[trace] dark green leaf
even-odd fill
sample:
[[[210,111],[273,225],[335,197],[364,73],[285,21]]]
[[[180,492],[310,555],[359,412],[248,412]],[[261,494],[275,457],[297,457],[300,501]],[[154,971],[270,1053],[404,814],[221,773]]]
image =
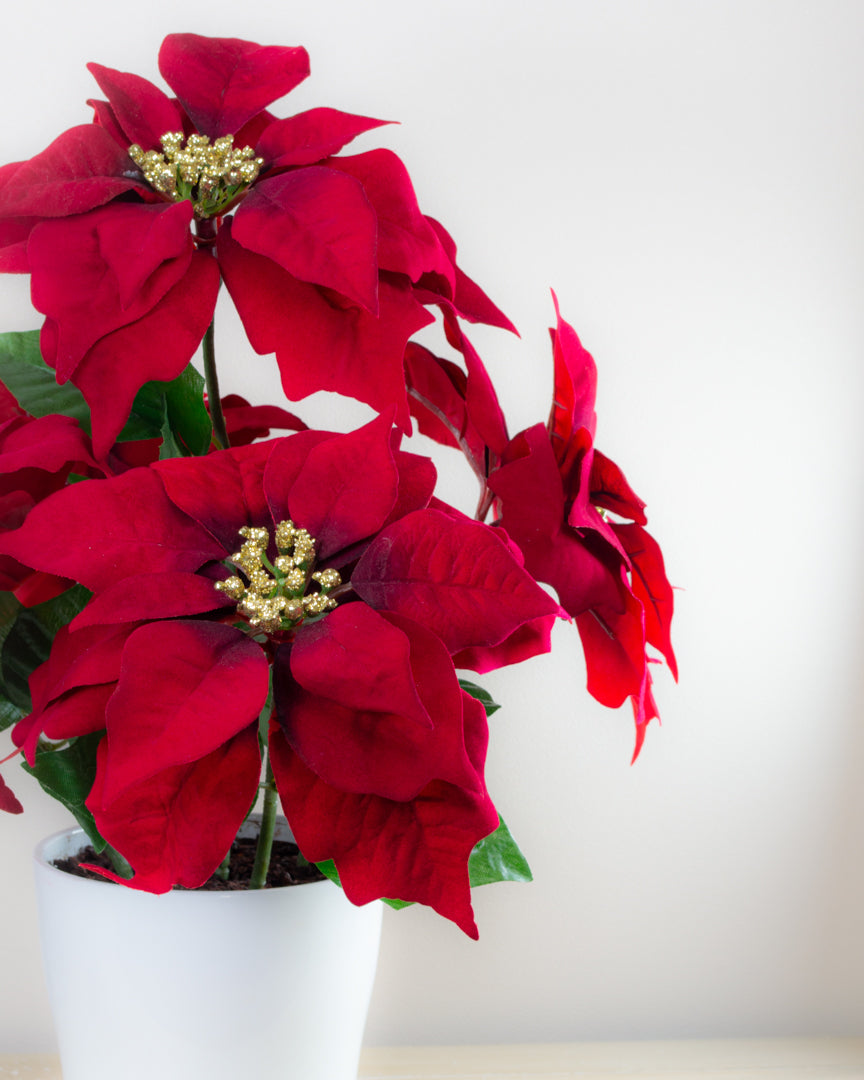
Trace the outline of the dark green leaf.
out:
[[[203,378],[190,363],[178,378],[170,382],[152,381],[143,385],[136,395],[129,418],[120,436],[121,442],[162,437],[163,442],[160,457],[169,457],[205,454],[210,445],[212,429],[210,418],[203,401],[204,385]]]
[[[162,440],[159,455],[160,460],[184,456],[184,451],[177,439],[174,431],[169,421],[166,408],[165,418],[160,432]]]
[[[92,787],[96,772],[96,751],[103,734],[99,732],[71,740],[69,744],[59,749],[38,747],[33,768],[23,761],[22,768],[35,777],[46,793],[59,801],[69,809],[85,832],[97,853],[105,849],[106,843],[97,830],[92,815],[85,805],[85,801]]]
[[[341,887],[341,884],[338,872],[332,859],[327,861],[316,864],[319,870],[330,880]]]
[[[458,681],[461,688],[470,695],[480,701],[483,705],[486,712],[487,718],[497,711],[500,707],[486,690],[467,680],[460,678]]]
[[[11,592],[0,592],[0,651],[8,635],[22,606]]]
[[[28,681],[33,671],[47,659],[56,633],[82,610],[91,594],[81,586],[75,586],[55,598],[32,608],[20,608],[11,630],[6,633],[0,653],[0,680],[4,696],[18,709],[29,713],[31,706]]]
[[[526,860],[509,831],[504,821],[500,819],[499,828],[475,845],[469,860],[469,879],[472,887],[483,885],[500,881],[512,881],[529,882],[533,880],[533,876]]]
[[[209,414],[204,403],[204,379],[190,363],[178,378],[167,384],[165,390],[168,419],[179,443],[185,448],[183,452],[189,455],[204,455],[209,448],[212,437],[212,425]]]
[[[69,381],[61,386],[57,384],[55,373],[42,359],[39,343],[40,330],[21,332],[9,332],[0,334],[0,379],[14,395],[22,407],[33,416],[41,417],[55,412],[76,418],[86,432],[90,434],[90,412],[82,393]]]

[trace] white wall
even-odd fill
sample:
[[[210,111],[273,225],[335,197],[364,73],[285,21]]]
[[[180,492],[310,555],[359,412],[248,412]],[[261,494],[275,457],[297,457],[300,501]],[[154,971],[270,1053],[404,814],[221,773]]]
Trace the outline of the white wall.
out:
[[[619,461],[644,499],[679,594],[675,630],[682,680],[658,679],[663,727],[651,731],[641,760],[630,769],[631,721],[626,711],[611,715],[587,699],[576,631],[559,626],[554,655],[485,679],[505,707],[494,720],[488,779],[496,802],[534,865],[534,885],[492,887],[475,894],[482,940],[476,945],[423,909],[388,914],[368,1040],[380,1043],[862,1032],[864,1017],[864,820],[861,646],[862,404],[862,123],[864,6],[854,0],[654,0],[438,0],[433,6],[382,0],[247,5],[211,0],[208,22],[163,0],[143,5],[53,0],[35,16],[6,13],[0,84],[0,161],[26,158],[87,114],[82,102],[96,90],[82,64],[91,59],[156,78],[155,54],[164,33],[186,29],[309,47],[314,75],[285,110],[326,104],[404,122],[363,140],[367,147],[386,140],[409,164],[424,208],[444,221],[459,241],[462,261],[518,324],[522,341],[494,332],[472,335],[494,371],[514,431],[545,417],[548,406],[550,285],[599,363],[599,447]],[[0,819],[3,867],[0,885],[0,1050],[38,1049],[52,1045],[37,950],[28,859],[36,839],[67,821],[22,777],[25,816]],[[225,385],[261,401],[279,392],[272,362],[252,357],[227,315],[221,318]],[[0,281],[0,327],[33,328],[26,280]],[[316,401],[301,413],[322,422],[332,406]],[[345,424],[365,416],[363,409],[344,409]]]

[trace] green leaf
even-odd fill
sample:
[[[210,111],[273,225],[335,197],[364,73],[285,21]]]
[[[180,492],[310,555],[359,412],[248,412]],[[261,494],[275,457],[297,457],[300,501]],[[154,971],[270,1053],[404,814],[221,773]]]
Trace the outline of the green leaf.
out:
[[[81,392],[70,381],[58,386],[55,373],[43,360],[39,344],[40,330],[20,332],[9,332],[0,334],[0,378],[27,412],[36,417],[57,413],[73,417],[78,420],[84,430],[90,434],[90,410]]]
[[[341,883],[338,872],[332,859],[324,862],[316,863],[316,865],[321,872],[330,880],[341,887]]]
[[[533,880],[533,875],[524,856],[509,831],[504,821],[500,819],[499,827],[475,846],[469,859],[469,879],[472,887],[503,881],[529,882]]]
[[[28,682],[33,671],[48,658],[56,633],[67,624],[83,609],[91,594],[81,586],[75,586],[53,599],[31,608],[20,607],[11,629],[6,632],[0,650],[0,688],[10,703],[24,715],[30,711],[31,705]]]
[[[204,401],[204,379],[190,363],[178,378],[166,384],[165,394],[169,422],[178,440],[185,448],[184,453],[191,455],[202,455],[207,453],[212,439],[212,423]]]
[[[461,688],[470,695],[480,701],[483,705],[486,712],[487,718],[496,712],[501,706],[496,703],[488,692],[479,686],[467,680],[460,678],[458,681]]]
[[[178,441],[169,421],[166,408],[165,418],[162,425],[160,434],[162,439],[159,455],[160,460],[184,456],[184,450]]]
[[[210,417],[204,404],[204,379],[190,363],[177,379],[169,382],[153,381],[144,384],[137,393],[128,420],[119,438],[121,442],[161,437],[163,441],[160,458],[205,454],[209,448],[212,432]]]
[[[20,603],[11,592],[1,592],[0,597],[0,657],[6,640],[11,632],[21,607]],[[0,731],[5,730],[27,715],[27,710],[9,700],[5,686],[0,678]]]
[[[106,842],[97,829],[92,815],[85,804],[96,776],[96,751],[102,736],[101,731],[93,734],[75,738],[62,748],[54,749],[42,747],[37,748],[34,767],[22,761],[22,768],[36,779],[47,794],[56,799],[69,809],[85,832],[96,851],[101,852],[107,847]]]

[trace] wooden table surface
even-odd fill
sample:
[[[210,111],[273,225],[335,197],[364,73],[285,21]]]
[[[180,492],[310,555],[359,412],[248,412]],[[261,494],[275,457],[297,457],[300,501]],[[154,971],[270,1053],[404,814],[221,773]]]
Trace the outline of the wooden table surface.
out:
[[[605,1043],[532,1044],[505,1046],[364,1048],[359,1080],[611,1080],[813,1080],[864,1080],[864,1038],[846,1039],[767,1039]],[[56,1055],[0,1055],[0,1079],[5,1080],[62,1080]]]

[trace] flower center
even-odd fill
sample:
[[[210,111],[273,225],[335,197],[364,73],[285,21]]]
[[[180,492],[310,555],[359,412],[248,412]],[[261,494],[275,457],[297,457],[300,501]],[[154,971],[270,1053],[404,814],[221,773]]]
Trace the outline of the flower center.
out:
[[[234,198],[257,178],[263,159],[254,157],[254,150],[249,145],[235,150],[233,145],[234,135],[221,136],[211,145],[208,137],[200,134],[190,135],[185,146],[183,132],[168,132],[161,137],[162,153],[155,150],[145,151],[137,144],[130,145],[128,153],[141,170],[147,183],[157,191],[175,201],[190,200],[198,217],[211,217],[222,213]]]
[[[315,541],[305,529],[297,529],[291,520],[279,522],[275,532],[275,540],[279,556],[271,563],[266,555],[270,537],[267,529],[247,527],[238,530],[245,541],[240,550],[232,555],[230,561],[242,573],[216,583],[215,587],[236,602],[238,610],[252,626],[269,633],[291,630],[311,616],[321,615],[336,607],[336,600],[327,594],[341,583],[341,575],[334,569],[312,572],[315,560]],[[312,581],[318,588],[306,593]]]

